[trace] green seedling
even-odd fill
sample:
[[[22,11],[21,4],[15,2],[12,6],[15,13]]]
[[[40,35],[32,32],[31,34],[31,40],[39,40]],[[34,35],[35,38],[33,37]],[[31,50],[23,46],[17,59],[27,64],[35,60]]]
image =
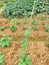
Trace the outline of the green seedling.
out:
[[[32,65],[31,59],[29,55],[28,57],[26,54],[24,54],[20,56],[18,65]]]
[[[31,33],[29,32],[31,31],[25,30],[24,35],[26,37],[30,37]]]
[[[4,57],[2,53],[0,51],[0,65],[4,65]]]
[[[37,19],[33,19],[32,24],[37,25],[39,25],[39,21]]]
[[[16,22],[12,22],[10,28],[11,31],[12,29],[12,32],[16,32],[17,29]]]
[[[28,50],[28,43],[27,39],[23,39],[21,42],[22,49],[24,50]]]
[[[5,35],[3,35],[0,39],[0,45],[4,48],[8,47],[9,46],[12,39],[12,38]]]

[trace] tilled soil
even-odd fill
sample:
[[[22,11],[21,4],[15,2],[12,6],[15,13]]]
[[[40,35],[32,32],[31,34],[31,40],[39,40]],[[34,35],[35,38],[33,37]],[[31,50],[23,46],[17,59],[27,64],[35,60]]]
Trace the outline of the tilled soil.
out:
[[[18,61],[20,56],[19,54],[19,50],[20,52],[22,48],[21,47],[20,41],[21,43],[21,41],[24,37],[24,31],[23,26],[25,25],[29,26],[27,25],[34,26],[32,24],[28,23],[28,22],[29,21],[31,20],[28,20],[27,21],[27,23],[24,24],[24,23],[17,24],[17,31],[16,32],[12,32],[9,27],[10,27],[11,24],[9,24],[13,21],[3,18],[0,18],[0,26],[7,26],[7,28],[5,30],[1,31],[0,32],[0,37],[4,34],[5,34],[13,38],[13,40],[11,42],[10,46],[6,48],[2,48],[0,45],[0,53],[1,51],[4,55],[5,63],[5,65],[18,65]],[[49,33],[45,32],[44,29],[44,25],[43,25],[40,23],[39,26],[39,30],[35,31],[34,30],[30,30],[31,34],[29,38],[28,37],[29,50],[27,51],[29,56],[30,56],[32,61],[32,65],[49,65],[49,48],[45,46],[47,45],[45,45],[49,40],[48,38],[47,40],[47,35],[48,37]],[[20,22],[23,22],[23,19],[19,19]],[[35,17],[34,15],[34,18],[38,18],[38,16]],[[46,22],[45,21],[41,21],[40,19],[40,22]],[[8,22],[8,23],[5,22],[9,21]]]

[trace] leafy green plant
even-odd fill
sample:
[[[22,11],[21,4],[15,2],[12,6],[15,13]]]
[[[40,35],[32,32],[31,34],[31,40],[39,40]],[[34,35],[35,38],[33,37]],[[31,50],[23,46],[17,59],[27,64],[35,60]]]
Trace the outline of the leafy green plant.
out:
[[[22,0],[24,1],[20,0],[15,1],[17,2],[8,3],[5,7],[2,13],[4,15],[2,16],[8,17],[9,17],[9,16],[13,18],[14,17],[16,16],[21,18],[26,16],[28,16],[26,17],[31,16],[32,12],[32,6],[34,6],[34,0],[24,0],[26,1]],[[49,15],[49,3],[46,3],[46,0],[45,2],[44,0],[44,5],[43,7],[43,2],[40,0],[41,1],[38,0],[38,2],[36,2],[36,5],[34,9],[36,10],[33,12],[34,14],[39,13],[46,12],[46,4],[47,4],[47,12]]]
[[[6,26],[0,26],[0,30],[5,30],[6,28]]]
[[[44,28],[46,32],[49,32],[49,24],[47,23],[46,22]]]
[[[0,39],[0,45],[4,48],[9,46],[12,39],[12,38],[5,35],[3,35]]]
[[[28,43],[27,39],[23,39],[21,42],[22,49],[24,50],[28,50]]]
[[[23,53],[22,53],[19,59],[19,61],[18,65],[32,65],[31,59],[29,55],[28,57],[25,52]]]
[[[16,22],[12,22],[10,28],[11,31],[12,29],[12,32],[16,32],[17,28],[16,26]]]
[[[2,57],[4,57],[2,53],[0,51],[0,65],[4,65],[4,58]]]
[[[37,19],[33,19],[32,24],[37,25],[39,24],[39,21]]]
[[[31,33],[29,32],[31,31],[25,30],[24,35],[26,37],[30,37]]]

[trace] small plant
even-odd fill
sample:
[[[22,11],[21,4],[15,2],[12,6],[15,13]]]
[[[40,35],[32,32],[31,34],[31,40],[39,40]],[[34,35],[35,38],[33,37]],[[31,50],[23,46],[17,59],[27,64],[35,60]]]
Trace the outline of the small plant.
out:
[[[3,57],[4,57],[2,53],[0,51],[0,65],[4,65],[4,61]]]
[[[12,22],[10,28],[11,31],[12,29],[12,32],[16,32],[17,27],[16,26],[16,22]]]
[[[46,32],[49,32],[49,24],[47,23],[46,22],[44,28]]]
[[[33,19],[32,24],[37,25],[39,24],[39,21],[37,19]]]
[[[27,56],[26,53],[22,53],[19,59],[19,61],[18,65],[32,65],[31,59],[30,56]]]
[[[6,26],[0,26],[0,30],[5,30]]]
[[[22,49],[24,50],[28,50],[28,43],[27,39],[23,39],[21,42]]]
[[[31,33],[29,32],[31,31],[25,30],[24,35],[25,37],[29,37]]]
[[[33,26],[33,30],[38,30],[39,28],[39,26]]]
[[[0,45],[4,48],[9,46],[12,38],[5,35],[3,35],[0,39]]]

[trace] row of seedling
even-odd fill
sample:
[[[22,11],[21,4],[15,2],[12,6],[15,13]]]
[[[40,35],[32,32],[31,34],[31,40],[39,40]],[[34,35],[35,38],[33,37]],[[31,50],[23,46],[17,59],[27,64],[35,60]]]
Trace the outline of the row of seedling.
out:
[[[40,23],[38,19],[34,18],[36,19],[33,19],[31,23],[33,24],[29,26],[24,25],[24,26],[21,27],[25,30],[29,29],[34,30],[39,30],[40,28],[39,27]],[[11,23],[10,27],[9,27],[11,31],[14,32],[16,32],[17,28],[17,25],[15,24],[19,24],[18,20],[17,19],[13,19],[13,21]],[[49,23],[45,22],[43,22],[41,23],[45,26],[43,26],[45,31],[48,32],[49,32]],[[0,26],[0,30],[6,30],[4,29],[9,28],[5,26]],[[24,23],[24,22],[23,21],[23,23]],[[29,23],[29,22],[28,21],[28,23]],[[32,25],[33,25],[33,26],[32,27]]]
[[[20,52],[20,56],[19,60],[18,65],[32,65],[32,63],[31,59],[29,55],[27,55],[27,52],[29,48],[28,47],[28,37],[30,37],[30,33],[27,29],[24,33],[24,37],[26,37],[21,41],[22,51]]]

